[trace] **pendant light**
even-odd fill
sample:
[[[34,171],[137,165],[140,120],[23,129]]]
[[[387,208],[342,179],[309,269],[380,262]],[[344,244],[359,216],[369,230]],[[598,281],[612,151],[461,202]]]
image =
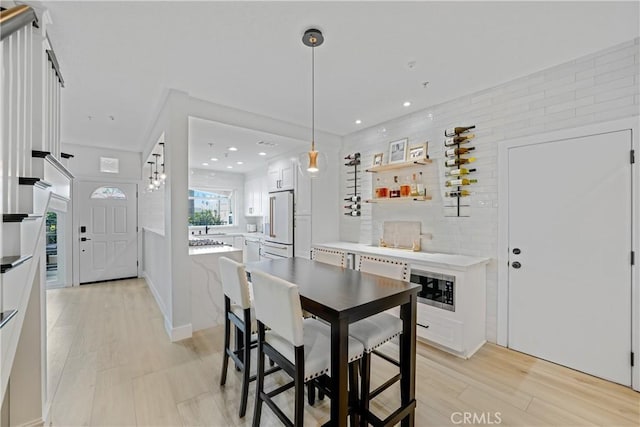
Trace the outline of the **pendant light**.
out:
[[[312,67],[311,84],[311,114],[312,120],[311,127],[312,131],[311,138],[311,150],[307,153],[308,159],[308,165],[306,169],[310,177],[316,176],[320,171],[318,164],[318,151],[315,150],[315,48],[319,46],[324,42],[324,38],[320,30],[311,28],[305,31],[302,40],[303,44],[311,48],[312,56],[311,69]]]
[[[151,191],[155,190],[156,187],[155,186],[153,182],[153,166],[155,162],[151,161],[146,162],[151,166],[149,166],[150,170],[149,175],[149,179],[148,190]]]
[[[160,177],[161,181],[163,182],[166,180],[165,165],[165,144],[164,142],[160,142],[159,145],[161,146],[162,150],[162,164],[161,162],[162,170]]]
[[[155,168],[153,184],[156,188],[157,189],[159,188],[161,183],[159,177],[158,166],[160,154],[158,153],[154,153],[153,155],[155,158]]]

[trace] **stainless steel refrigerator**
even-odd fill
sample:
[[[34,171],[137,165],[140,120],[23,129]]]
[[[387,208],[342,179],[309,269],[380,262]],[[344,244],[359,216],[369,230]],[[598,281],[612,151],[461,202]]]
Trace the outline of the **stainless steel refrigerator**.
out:
[[[294,233],[293,229],[294,215],[293,191],[282,191],[269,193],[268,227],[265,228],[265,237],[261,252],[261,258],[270,259],[277,259],[293,257],[294,251]]]

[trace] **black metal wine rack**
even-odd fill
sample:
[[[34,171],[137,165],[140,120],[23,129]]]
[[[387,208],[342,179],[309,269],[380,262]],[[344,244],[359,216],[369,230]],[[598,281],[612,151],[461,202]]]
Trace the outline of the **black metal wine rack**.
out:
[[[346,203],[343,207],[348,210],[343,214],[347,216],[358,217],[361,215],[361,205],[360,186],[358,174],[362,172],[359,168],[361,164],[361,156],[359,152],[356,152],[345,156],[344,160],[346,160],[345,167],[347,167],[346,177],[346,196],[344,200]]]
[[[458,165],[446,166],[455,169],[455,168],[462,169],[466,164],[460,164],[461,155],[458,151],[463,142],[457,138],[464,135],[469,131],[475,129],[475,125],[464,127],[462,131],[457,131],[459,128],[454,128],[456,131],[452,136],[445,131],[445,137],[452,137],[455,143],[452,145],[446,145],[446,139],[445,142],[445,165],[448,159],[454,159],[458,160]],[[453,190],[454,187],[448,187],[450,193],[456,192],[455,196],[448,195],[451,197],[455,197],[456,201],[455,206],[446,206],[455,208],[455,214],[445,216],[452,217],[468,217],[468,215],[462,215],[461,210],[462,207],[469,207],[469,205],[463,205],[460,200],[465,197],[463,194],[464,186],[458,185],[456,190]],[[455,149],[456,151],[455,157],[450,158],[446,156],[446,151],[449,149]],[[456,177],[449,176],[449,179],[455,178],[456,179],[464,179],[467,175],[460,174]],[[477,172],[475,168],[469,173]]]

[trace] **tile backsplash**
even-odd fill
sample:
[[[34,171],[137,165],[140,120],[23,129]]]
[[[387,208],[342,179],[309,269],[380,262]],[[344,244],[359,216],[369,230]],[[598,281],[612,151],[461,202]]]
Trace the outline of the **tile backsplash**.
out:
[[[503,84],[495,87],[461,97],[348,135],[343,139],[343,155],[357,151],[362,155],[363,169],[371,165],[375,153],[384,152],[386,161],[389,142],[408,137],[410,146],[429,141],[429,155],[433,163],[422,168],[428,195],[433,196],[431,201],[408,204],[362,204],[362,217],[341,216],[340,227],[341,240],[371,244],[376,244],[382,235],[384,221],[421,221],[422,233],[431,233],[432,240],[422,239],[422,250],[491,257],[487,272],[487,340],[496,342],[497,286],[497,270],[496,265],[498,232],[497,203],[497,144],[507,138],[514,138],[640,115],[640,39],[637,38],[621,44]],[[479,180],[472,188],[473,195],[463,200],[470,202],[469,218],[448,218],[449,210],[443,207],[445,202],[443,132],[446,127],[475,125],[474,156],[478,159],[473,165],[477,170],[473,177]],[[362,177],[362,199],[371,199],[373,174],[365,173]],[[347,177],[343,170],[340,181],[345,184]]]

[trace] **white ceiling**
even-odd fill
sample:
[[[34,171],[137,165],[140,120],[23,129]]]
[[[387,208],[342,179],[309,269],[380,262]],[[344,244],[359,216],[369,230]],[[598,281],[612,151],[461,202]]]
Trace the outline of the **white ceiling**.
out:
[[[525,75],[639,36],[638,2],[327,2],[73,2],[45,2],[54,23],[48,29],[67,87],[63,90],[62,142],[140,151],[163,92],[169,88],[183,90],[201,99],[305,126],[310,125],[310,49],[302,44],[301,36],[306,27],[317,26],[325,33],[325,44],[316,50],[316,128],[341,135]],[[216,135],[202,130],[202,141],[195,135],[191,142],[203,150]],[[409,108],[401,105],[406,100],[413,102]],[[430,82],[426,90],[421,85],[425,80]]]
[[[293,139],[248,129],[191,117],[189,121],[189,159],[191,168],[217,170],[232,172],[244,173],[256,170],[262,167],[266,168],[266,160],[296,149],[303,151],[308,150],[308,142]],[[234,147],[238,151],[230,151],[229,147]],[[266,155],[259,155],[260,151]],[[211,158],[218,158],[217,162]],[[242,162],[241,166],[236,162]]]

